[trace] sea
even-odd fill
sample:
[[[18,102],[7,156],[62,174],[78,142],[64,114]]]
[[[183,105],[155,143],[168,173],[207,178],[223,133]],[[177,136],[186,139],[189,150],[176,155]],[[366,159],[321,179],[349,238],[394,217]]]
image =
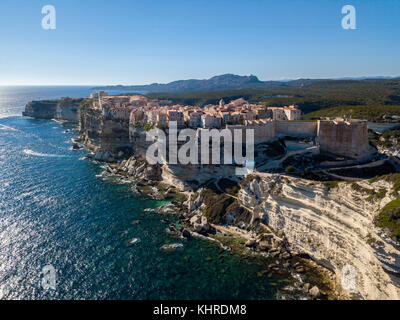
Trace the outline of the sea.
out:
[[[111,299],[164,300],[191,299],[277,299],[283,287],[290,284],[290,279],[283,279],[268,271],[264,260],[257,258],[244,258],[236,254],[223,250],[214,242],[196,238],[182,240],[169,234],[163,219],[167,218],[173,223],[178,223],[175,217],[162,216],[150,211],[166,202],[152,200],[135,192],[135,187],[131,182],[104,175],[104,164],[83,160],[86,150],[72,151],[70,139],[77,136],[73,126],[48,120],[40,120],[22,117],[21,113],[28,102],[34,100],[68,97],[86,97],[91,93],[90,87],[32,87],[0,87],[0,299]],[[183,250],[168,252],[160,250],[161,245],[181,242]]]

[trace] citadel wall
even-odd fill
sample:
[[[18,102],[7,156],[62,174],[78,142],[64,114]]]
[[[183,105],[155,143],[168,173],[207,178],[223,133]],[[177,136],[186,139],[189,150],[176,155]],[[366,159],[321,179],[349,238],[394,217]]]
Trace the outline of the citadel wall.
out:
[[[317,121],[277,121],[276,124],[276,136],[280,137],[291,136],[296,137],[313,138],[317,136]]]
[[[299,138],[309,138],[316,139],[320,146],[321,153],[330,154],[356,159],[363,159],[367,157],[371,154],[371,150],[368,139],[368,129],[366,121],[356,120],[346,121],[342,120],[294,121],[264,121],[259,120],[255,121],[246,121],[246,125],[228,125],[227,128],[231,130],[236,129],[243,129],[243,141],[245,141],[245,129],[254,129],[254,136],[256,144],[269,141],[275,138],[283,138],[287,136]]]
[[[255,144],[256,144],[272,140],[276,137],[276,121],[260,120],[255,120],[253,121],[246,121],[246,125],[227,125],[227,129],[232,130],[232,138],[233,136],[233,130],[238,129],[242,129],[242,141],[246,142],[246,129],[254,129],[254,140]]]
[[[344,121],[330,121],[320,120],[318,123],[317,135],[321,153],[326,153],[345,156],[351,158],[361,159],[360,158],[368,157],[370,149],[368,139],[367,122],[358,120]]]

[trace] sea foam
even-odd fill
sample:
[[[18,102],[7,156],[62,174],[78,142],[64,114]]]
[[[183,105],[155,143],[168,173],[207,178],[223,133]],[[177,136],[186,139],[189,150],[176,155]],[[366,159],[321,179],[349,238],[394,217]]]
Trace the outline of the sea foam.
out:
[[[25,154],[39,157],[68,157],[64,155],[49,154],[46,154],[33,151],[28,149],[24,149],[23,151]]]

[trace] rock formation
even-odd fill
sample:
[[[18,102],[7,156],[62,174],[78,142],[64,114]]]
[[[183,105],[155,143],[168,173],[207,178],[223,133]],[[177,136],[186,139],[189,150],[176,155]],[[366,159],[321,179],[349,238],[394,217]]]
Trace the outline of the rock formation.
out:
[[[117,160],[127,158],[132,152],[132,145],[129,139],[129,122],[127,121],[114,119],[104,116],[100,109],[92,108],[90,102],[86,103],[83,103],[79,108],[77,116],[79,122],[78,129],[86,146],[95,153],[95,158],[98,160],[108,162],[113,162]]]
[[[33,101],[27,104],[23,113],[23,115],[39,119],[52,119],[70,122],[73,123],[78,123],[78,109],[80,104],[82,103],[83,99],[77,99],[66,98],[59,100],[55,100]]]
[[[353,188],[351,183],[344,182],[333,188],[323,183],[271,174],[261,174],[241,187],[238,197],[243,205],[253,208],[252,222],[259,221],[279,232],[283,232],[288,241],[291,251],[297,253],[307,254],[318,263],[335,272],[342,286],[353,296],[368,299],[400,299],[400,290],[395,284],[400,274],[400,247],[386,233],[375,226],[373,221],[379,210],[394,198],[392,194],[393,188],[390,182],[378,181],[371,184],[366,182],[358,182],[360,188]],[[380,199],[368,199],[368,193],[362,192],[363,188],[387,189],[387,195]],[[350,270],[350,275],[345,275],[346,270]]]

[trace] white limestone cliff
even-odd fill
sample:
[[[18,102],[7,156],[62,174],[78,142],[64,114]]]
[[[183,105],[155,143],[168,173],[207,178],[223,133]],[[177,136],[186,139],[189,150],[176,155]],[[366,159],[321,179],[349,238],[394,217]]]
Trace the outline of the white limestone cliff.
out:
[[[389,196],[371,201],[367,201],[368,195],[352,188],[350,183],[339,183],[337,187],[330,188],[325,184],[318,182],[271,174],[261,174],[256,178],[246,184],[240,191],[238,197],[243,204],[253,208],[253,221],[257,218],[277,231],[284,233],[293,252],[305,253],[318,263],[334,271],[340,283],[347,289],[349,294],[363,299],[399,299],[400,289],[396,286],[397,278],[400,274],[400,249],[398,243],[393,242],[387,234],[375,226],[373,222],[374,218],[381,208],[394,198],[390,196],[392,187],[389,182],[379,181],[372,184],[359,181],[359,185],[369,188],[386,188]]]

